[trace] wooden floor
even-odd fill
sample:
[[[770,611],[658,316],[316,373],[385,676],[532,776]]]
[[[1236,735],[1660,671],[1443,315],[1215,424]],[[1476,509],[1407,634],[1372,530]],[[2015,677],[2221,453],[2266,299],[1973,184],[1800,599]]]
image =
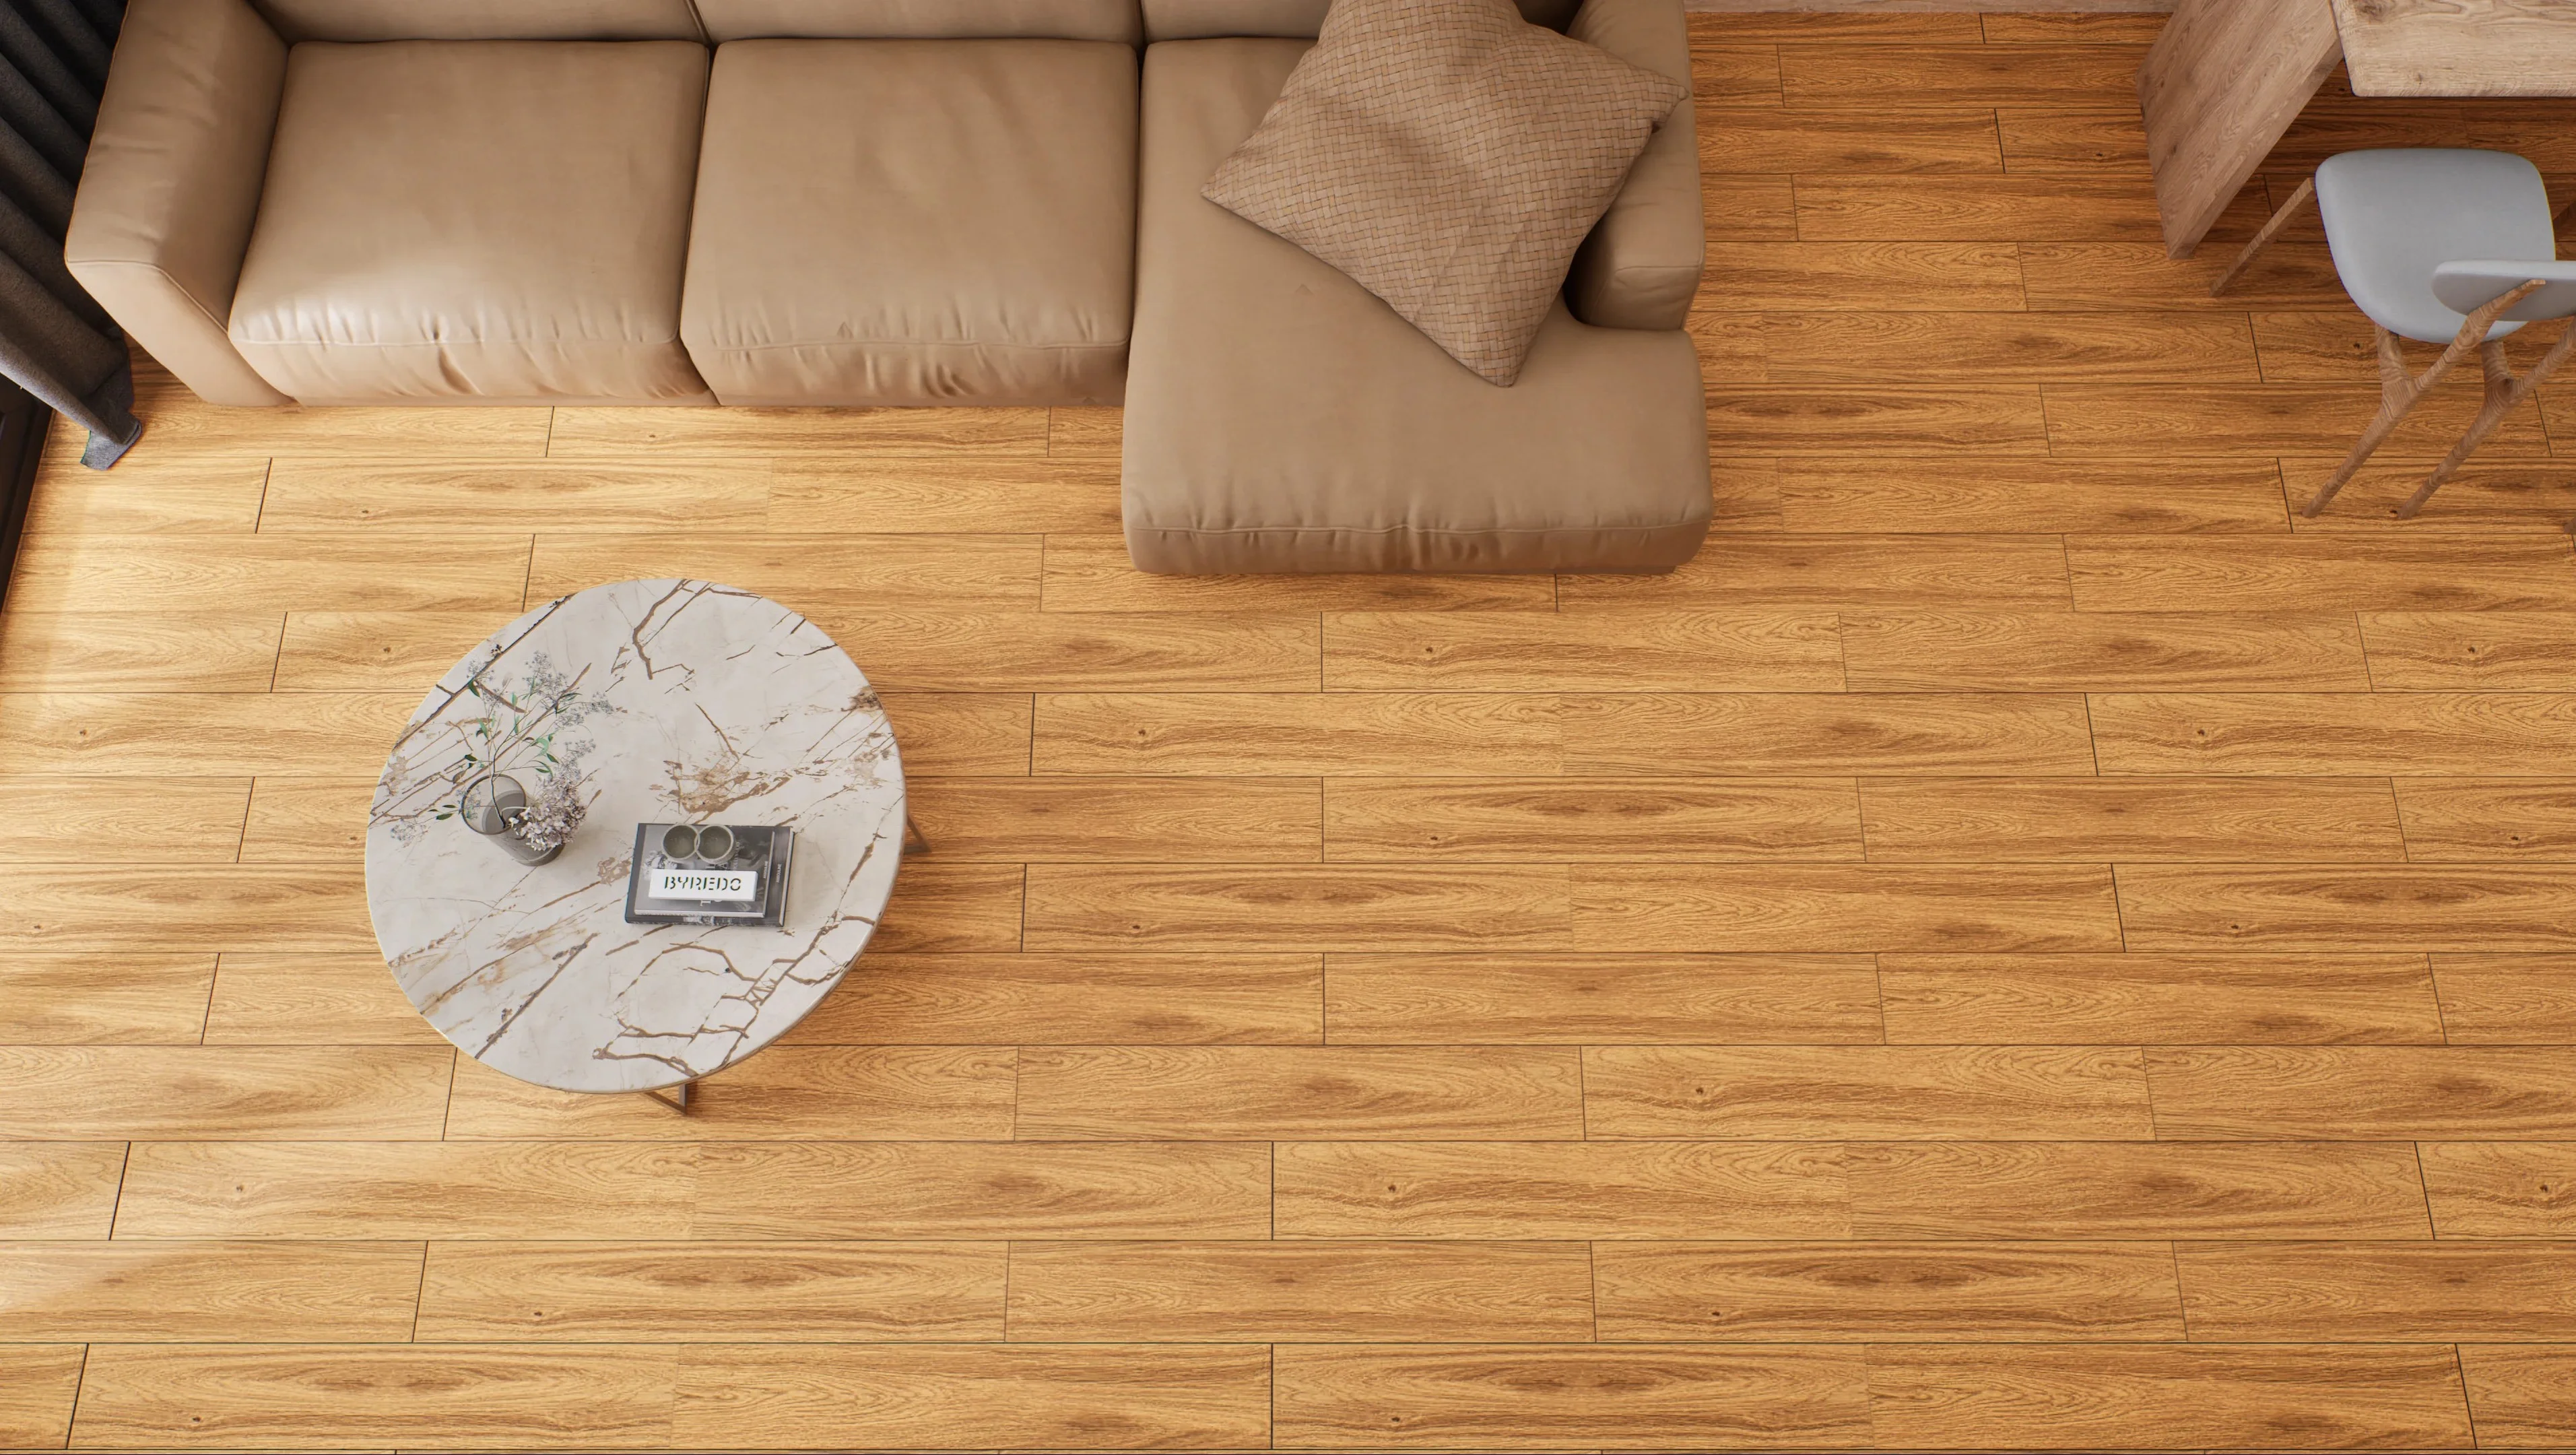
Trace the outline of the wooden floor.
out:
[[[2222,304],[2204,286],[2266,207],[2258,185],[2198,261],[2162,257],[2130,80],[2157,17],[1696,16],[1714,244],[1701,316],[1722,528],[1669,578],[1156,580],[1130,570],[1117,534],[1117,414],[1106,411],[215,410],[146,371],[147,440],[112,474],[84,473],[54,441],[0,638],[0,1445],[40,1448],[2557,1448],[2576,1444],[2576,393],[2521,415],[2417,523],[2387,515],[2471,408],[2457,386],[2320,522],[2288,514],[2372,412],[2366,332],[2305,229]],[[424,1030],[379,963],[361,891],[360,822],[383,751],[430,680],[523,604],[611,578],[714,576],[792,603],[834,633],[887,693],[934,857],[908,866],[880,943],[792,1040],[707,1085],[687,1120],[643,1098],[570,1099],[488,1073]],[[2379,143],[2512,145],[2576,186],[2576,106],[2361,103],[2328,95],[2275,160],[2273,187],[2328,150]]]

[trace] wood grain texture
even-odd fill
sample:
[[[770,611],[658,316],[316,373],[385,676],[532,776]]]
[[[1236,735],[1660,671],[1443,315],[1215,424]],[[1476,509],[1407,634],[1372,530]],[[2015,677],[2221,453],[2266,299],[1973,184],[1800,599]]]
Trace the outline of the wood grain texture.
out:
[[[2430,957],[2446,1034],[2455,1044],[2504,1043],[2576,1045],[2576,957],[2539,955],[2441,954]]]
[[[1043,538],[1030,535],[780,534],[583,531],[537,535],[523,582],[531,605],[602,583],[628,579],[687,576],[718,581],[778,599],[832,632],[831,618],[884,610],[985,612],[1036,608]]]
[[[1033,771],[1042,774],[1184,774],[1238,776],[1303,776],[1377,774],[1436,777],[1559,772],[1562,760],[1555,699],[1544,696],[1480,694],[1050,694],[1037,698]]]
[[[1270,1149],[1260,1144],[1128,1142],[1082,1145],[833,1142],[797,1144],[708,1144],[699,1152],[692,1237],[715,1239],[895,1238],[936,1240],[1014,1238],[1101,1240],[1262,1238],[1270,1235]]]
[[[2338,1342],[2565,1340],[2576,1327],[2576,1247],[2562,1244],[2343,1244],[2177,1245],[2173,1255],[2193,1336],[2204,1341],[2251,1342],[2330,1338]]]
[[[651,408],[627,407],[556,407],[546,450],[548,458],[560,460],[609,460],[666,455],[685,458],[742,450],[768,455],[837,456],[863,447],[889,453],[1047,455],[1048,412],[1031,408]]]
[[[1853,1149],[1846,1157],[1854,1236],[1865,1239],[2424,1238],[2431,1234],[2414,1148],[2405,1142],[2273,1142],[2240,1144],[2170,1142],[2017,1142],[1885,1144]]]
[[[2359,616],[2374,685],[2384,691],[2561,690],[2576,672],[2576,614],[2481,612],[2364,613]]]
[[[1571,929],[1567,869],[1549,866],[1113,866],[1040,864],[1029,866],[1025,943],[1033,950],[1245,950],[1291,948],[1322,950],[1402,949],[1435,950],[1483,946],[1561,949]]]
[[[2000,173],[2004,167],[1993,115],[1953,110],[1927,110],[1875,116],[1798,114],[1760,105],[1703,104],[1695,117],[1700,149],[1706,164],[1736,172],[1828,173]]]
[[[16,1341],[46,1340],[253,1343],[293,1340],[327,1343],[396,1343],[411,1338],[423,1249],[411,1243],[219,1243],[122,1241],[96,1244],[0,1243],[0,1338]]]
[[[635,460],[602,465],[546,461],[422,462],[390,457],[379,460],[290,458],[272,462],[257,521],[263,531],[346,529],[366,526],[475,534],[523,533],[578,519],[587,530],[689,528],[716,517],[737,528],[758,528],[766,521],[772,470],[767,459]]]
[[[1580,1346],[1528,1349],[1479,1347],[1409,1348],[1364,1345],[1280,1347],[1273,1356],[1274,1428],[1281,1448],[1467,1449],[1658,1449],[1683,1444],[1796,1449],[1849,1446],[1868,1439],[1869,1409],[1865,1363],[1857,1352],[1669,1348],[1647,1351]]]
[[[2328,512],[2312,520],[2293,515],[2294,528],[2304,533],[2393,534],[2417,520],[2442,530],[2514,532],[2543,537],[2563,528],[2572,503],[2569,479],[2563,466],[2507,456],[2491,459],[2476,457],[2447,483],[2423,515],[2409,519],[2396,514],[2429,473],[2425,464],[2375,464],[2356,474]],[[2339,465],[2340,460],[2305,455],[2284,457],[2280,464],[2286,491],[2292,500],[2304,504]]]
[[[1838,628],[1831,613],[1776,610],[1737,612],[1679,611],[1627,614],[1607,619],[1526,612],[1334,614],[1324,617],[1323,686],[1334,691],[1841,691],[1844,683]]]
[[[1707,392],[1710,446],[1721,452],[1795,453],[1800,451],[1921,450],[2032,457],[2048,454],[2047,422],[2037,387],[2026,385],[1891,388],[1860,393],[1833,393],[1782,386],[1759,389],[1712,387]]]
[[[1233,610],[1367,612],[1426,610],[1551,610],[1557,583],[1547,575],[1437,575],[1168,576],[1141,572],[1133,565],[1123,536],[1116,533],[1114,468],[1111,473],[1111,511],[1099,534],[1052,531],[1047,535],[1043,600],[1048,610],[1213,612]]]
[[[2436,5],[2414,0],[2367,4],[2336,0],[2333,8],[2355,96],[2564,96],[2569,88],[2554,72],[2576,59],[2576,35],[2565,15],[2548,8],[2494,0],[2481,3]]]
[[[1524,779],[1423,783],[1327,779],[1322,788],[1325,858],[1337,862],[1417,859],[1496,860],[1790,859],[1856,861],[1862,856],[1857,795],[1847,780],[1567,780]]]
[[[208,1015],[207,994],[215,971],[211,957],[201,954],[142,954],[104,959],[80,953],[17,953],[0,962],[0,1044],[192,1045],[200,1041]]]
[[[855,964],[825,1001],[783,1040],[782,1044],[1315,1044],[1323,1039],[1323,963],[1313,954],[1007,954],[912,956],[872,951]]]
[[[0,1444],[11,1448],[58,1449],[66,1447],[83,1365],[84,1348],[76,1344],[22,1344],[0,1346]]]
[[[632,1144],[210,1141],[137,1143],[116,1202],[120,1236],[145,1238],[426,1239],[615,1239],[687,1237],[698,1157],[690,1148]]]
[[[1591,1047],[1584,1052],[1585,1134],[1595,1138],[1739,1138],[1816,1141],[1829,1136],[1888,1140],[1957,1138],[2004,1132],[2030,1140],[2137,1139],[2155,1135],[2140,1052],[2130,1048],[1696,1047]]]
[[[439,679],[447,669],[508,621],[505,614],[486,611],[320,611],[289,613],[284,620],[283,637],[274,654],[272,674],[277,690],[304,692],[402,692]]]
[[[1567,699],[1562,714],[1564,771],[1583,776],[1642,776],[1692,773],[1722,776],[1887,774],[2088,773],[2094,771],[2092,740],[2083,697],[2051,694],[1759,694],[1676,696],[1602,695]]]
[[[434,1046],[446,1044],[410,1004],[378,953],[371,951],[345,955],[230,953],[219,956],[204,1014],[204,1042],[208,1045],[359,1045],[380,1044]]]
[[[1017,1135],[1024,1139],[1074,1139],[1119,1136],[1197,1140],[1383,1139],[1484,1140],[1583,1136],[1587,1103],[1575,1051],[1549,1047],[1337,1047],[1031,1048],[1019,1052]]]
[[[1903,1342],[1947,1339],[2038,1340],[2179,1340],[2184,1330],[2171,1254],[2154,1244],[2076,1243],[1793,1245],[1611,1243],[1594,1249],[1602,1340],[1655,1342],[1720,1339]]]
[[[0,913],[16,926],[16,943],[38,947],[83,946],[93,951],[150,953],[191,939],[277,950],[358,951],[375,942],[367,918],[362,877],[351,864],[324,868],[233,865],[163,865],[144,873],[78,860],[73,865],[19,866],[0,887]]]
[[[870,949],[901,953],[1009,951],[1022,946],[1024,869],[1017,864],[951,863],[922,861],[905,870],[870,942]]]
[[[2396,789],[2410,858],[2436,862],[2491,860],[2564,861],[2576,857],[2576,787],[2565,783],[2492,784],[2471,780],[2397,780]]]
[[[1761,332],[1767,382],[1836,384],[2077,381],[2142,383],[2260,379],[2254,333],[2243,319],[2203,312],[2166,314],[1925,312],[1907,311],[1874,316],[1845,312],[1766,315]],[[1809,237],[1836,238],[1839,227],[1874,226],[1903,231],[1908,238],[1939,236],[1938,232],[1906,227],[1893,216],[1900,188],[1847,181],[1801,191],[1801,228]],[[2015,180],[2034,196],[2063,197],[2043,179]],[[1918,206],[1923,183],[1907,182],[1900,191]],[[1985,184],[1981,206],[1996,206],[1997,188]]]
[[[1254,692],[1311,690],[1318,684],[1319,654],[1316,625],[1306,617],[1233,615],[1187,616],[1170,613],[962,612],[931,609],[897,614],[808,609],[814,623],[839,641],[868,642],[868,679],[885,690],[921,692],[1052,691],[1160,691]]]
[[[2002,533],[2056,530],[2101,533],[2244,531],[2275,533],[2287,529],[2277,467],[2269,461],[1964,461],[1939,455],[1795,456],[1780,459],[1778,490],[1782,528],[1807,533],[1888,531]]]
[[[1844,1158],[1835,1146],[1818,1144],[1572,1141],[1504,1143],[1278,1143],[1276,1150],[1276,1234],[1279,1238],[1682,1239],[1723,1227],[1732,1238],[1794,1241],[1849,1238],[1853,1232]]]
[[[266,692],[272,684],[279,652],[280,616],[270,612],[204,613],[176,621],[156,614],[102,610],[40,611],[15,610],[0,614],[0,691],[157,691]]]
[[[2096,1044],[2443,1043],[2446,1024],[2458,1024],[2447,997],[2437,1006],[2432,976],[2420,954],[2358,952],[2334,955],[2258,956],[2201,953],[2165,954],[2134,952],[2086,955],[1882,955],[1877,958],[1888,1042],[1936,1044]]]
[[[2024,305],[2023,270],[2017,250],[2010,244],[1970,242],[1711,242],[1706,253],[1709,275],[1726,279],[1722,296],[1727,307],[1749,309],[1848,308],[1882,312],[1888,309],[2021,309]]]
[[[2576,1235],[2576,1142],[2427,1141],[2420,1146],[2424,1180],[2436,1232],[2444,1238],[2567,1238]]]
[[[2094,740],[2105,774],[2206,773],[2269,775],[2383,775],[2448,777],[2545,778],[2555,773],[2576,740],[2576,695],[2557,693],[2386,692],[2323,694],[2102,694],[2091,699]]]
[[[601,1243],[434,1243],[419,1281],[419,1339],[428,1342],[524,1341],[629,1342],[996,1340],[1002,1337],[1007,1251],[997,1243]]]
[[[360,532],[300,532],[293,535],[82,537],[28,543],[13,568],[9,604],[13,612],[165,612],[183,615],[212,608],[232,613],[302,610],[489,611],[503,619],[517,612],[529,574],[529,546],[525,536],[479,541],[471,551],[427,553],[400,537]]]
[[[2154,1049],[2146,1053],[2158,1134],[2167,1137],[2433,1137],[2471,1134],[2501,1138],[2576,1138],[2576,1049],[2518,1047],[2384,1047],[2251,1048],[2231,1047]]]
[[[454,1054],[423,1047],[350,1047],[328,1048],[79,1046],[0,1048],[0,1077],[13,1091],[0,1105],[0,1138],[99,1138],[131,1136],[174,1139],[264,1137],[284,1140],[370,1138],[389,1140],[435,1139],[440,1134]]]
[[[1572,928],[1575,941],[1604,950],[1727,952],[1850,952],[1966,950],[2078,951],[2115,949],[2122,942],[2119,912],[2112,903],[2109,871],[2097,865],[1944,867],[1786,865],[1623,865],[1615,868],[1578,865],[1572,872]]]
[[[898,736],[898,746],[907,772],[928,775],[1019,775],[1031,770],[1033,699],[1029,694],[884,694],[881,699]]]
[[[2302,534],[2287,540],[2222,537],[2186,540],[2170,536],[2072,537],[2066,544],[2076,606],[2079,611],[2357,611],[2565,609],[2576,602],[2576,565],[2566,541],[2519,534],[2450,532],[2397,535]]]
[[[1593,1329],[1593,1265],[1584,1245],[1573,1243],[1250,1243],[1022,1244],[1011,1249],[1009,1319],[1014,1341],[1211,1342],[1234,1340],[1291,1340],[1403,1342],[1534,1342],[1590,1340]]]
[[[1902,1448],[2134,1448],[2149,1442],[2231,1449],[2460,1449],[2472,1443],[2460,1373],[2448,1345],[2203,1347],[1996,1345],[1897,1346],[1871,1351],[1870,1370],[1872,1429],[1878,1440]]]
[[[1117,453],[1114,440],[1107,458],[1049,458],[972,454],[784,456],[768,462],[767,518],[810,531],[921,532],[1114,532],[1120,523]]]
[[[248,815],[242,830],[238,854],[243,863],[337,863],[362,853],[375,782],[367,779],[306,779],[265,775],[254,781]]]
[[[931,778],[907,775],[907,808],[941,859],[1022,862],[1093,860],[1186,860],[1314,862],[1322,857],[1321,793],[1316,781],[1295,779],[1144,779]]]
[[[101,1239],[109,1237],[127,1156],[127,1144],[120,1142],[47,1141],[0,1142],[0,1234],[13,1239]]]
[[[1879,979],[1871,957],[1860,955],[1657,955],[1337,954],[1326,957],[1324,1010],[1327,1038],[1336,1043],[1436,1044],[1448,1039],[1476,1043],[1872,1043],[1880,1038]]]
[[[2576,1346],[2491,1347],[2463,1346],[2458,1350],[2480,1447],[2500,1449],[2547,1449],[2564,1443],[2564,1433],[2576,1420]]]
[[[2140,780],[2064,779],[1863,779],[1859,790],[1868,857],[1874,862],[2108,860],[2121,863],[2278,858],[2329,861],[2403,861],[2412,842],[2399,833],[2398,802],[2381,779],[2182,779]]]
[[[309,772],[380,772],[382,751],[400,731],[417,702],[416,694],[312,694],[299,697],[291,713],[281,713],[261,695],[224,693],[83,693],[14,694],[0,720],[0,772],[14,774],[139,775],[173,777],[249,777],[290,760]]]
[[[1841,622],[1845,667],[1854,691],[1945,691],[2370,690],[2361,634],[2350,617],[2234,614],[1909,611],[1844,613]]]
[[[1931,535],[1895,538],[1744,535],[1716,538],[1688,563],[1665,575],[1602,575],[1567,577],[1558,590],[1567,612],[1603,607],[1671,607],[1766,603],[1830,606],[1918,606],[1935,601],[1960,606],[2063,608],[2068,602],[2064,555],[2058,538],[2026,535]],[[1593,628],[1615,640],[1621,624],[1610,620]]]
[[[858,1137],[874,1139],[971,1140],[1007,1138],[1012,1128],[1014,1057],[1010,1048],[809,1046],[777,1049],[693,1083],[685,1118],[653,1098],[563,1092],[525,1082],[460,1056],[444,1128],[447,1140],[636,1139],[698,1141]]]
[[[2323,866],[2291,869],[2143,864],[2119,870],[2120,914],[2129,943],[2140,949],[2348,950],[2377,948],[2397,939],[2427,948],[2553,950],[2576,943],[2569,916],[2576,908],[2576,894],[2561,871],[2528,866]]]

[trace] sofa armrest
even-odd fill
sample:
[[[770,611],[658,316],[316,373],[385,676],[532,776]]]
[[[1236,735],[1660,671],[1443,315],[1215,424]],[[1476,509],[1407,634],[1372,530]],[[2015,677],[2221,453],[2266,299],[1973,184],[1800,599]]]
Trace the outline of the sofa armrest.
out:
[[[115,50],[65,244],[70,271],[135,341],[208,403],[278,406],[293,402],[255,373],[227,338],[228,317],[259,203],[284,83],[288,47],[245,0],[131,0]]]
[[[1580,320],[1598,326],[1637,329],[1682,329],[1702,277],[1706,245],[1694,103],[1686,97],[1651,138],[1612,205],[1576,255],[1565,288],[1568,305]],[[1631,62],[1690,83],[1689,37],[1681,0],[1588,0],[1569,27],[1568,34]]]

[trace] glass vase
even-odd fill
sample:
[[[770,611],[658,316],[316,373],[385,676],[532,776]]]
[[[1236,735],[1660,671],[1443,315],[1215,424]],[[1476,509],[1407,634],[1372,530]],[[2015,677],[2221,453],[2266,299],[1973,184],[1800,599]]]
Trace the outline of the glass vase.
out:
[[[470,781],[458,798],[458,817],[469,828],[521,864],[533,866],[548,863],[560,854],[562,845],[544,849],[532,847],[519,837],[517,830],[530,802],[520,782],[507,774],[488,774]]]

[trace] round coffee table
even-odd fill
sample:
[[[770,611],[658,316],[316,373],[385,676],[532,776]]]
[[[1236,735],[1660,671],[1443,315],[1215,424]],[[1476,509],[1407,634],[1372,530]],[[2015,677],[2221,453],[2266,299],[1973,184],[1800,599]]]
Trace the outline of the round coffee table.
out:
[[[368,899],[380,945],[399,986],[439,1033],[482,1063],[529,1082],[582,1093],[680,1090],[776,1040],[821,1000],[865,946],[892,891],[904,845],[906,796],[896,744],[878,698],[852,660],[800,614],[746,591],[701,581],[664,579],[597,586],[529,611],[468,655],[427,696],[392,750],[373,803],[366,853]],[[629,870],[639,823],[794,827],[784,927],[625,923]],[[547,717],[534,725],[587,805],[586,817],[551,863],[523,865],[440,809],[453,802],[476,720],[514,721],[510,700]],[[530,766],[513,772],[535,797],[542,782]]]

